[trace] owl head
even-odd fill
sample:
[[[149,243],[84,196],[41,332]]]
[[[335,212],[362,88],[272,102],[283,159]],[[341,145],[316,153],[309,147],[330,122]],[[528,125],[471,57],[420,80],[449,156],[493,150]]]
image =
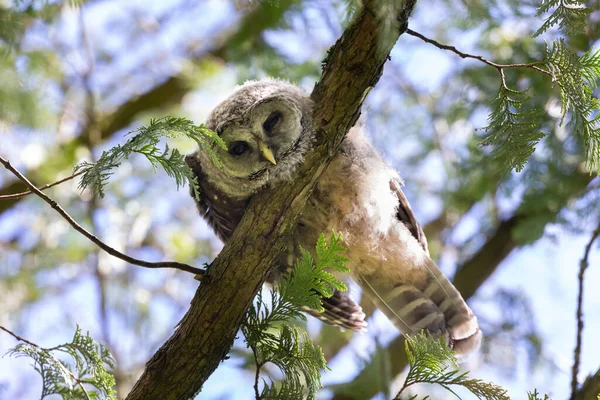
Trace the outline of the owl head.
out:
[[[226,150],[215,147],[215,152],[223,167],[216,167],[207,155],[200,150],[186,157],[188,164],[198,173],[198,169],[202,169],[202,174],[209,183],[229,197],[242,198],[248,197],[266,185],[289,180],[311,146],[314,136],[312,121],[312,104],[308,96],[298,87],[284,81],[271,79],[258,81],[250,81],[239,87],[212,111],[206,123],[207,127],[217,133],[226,143]]]

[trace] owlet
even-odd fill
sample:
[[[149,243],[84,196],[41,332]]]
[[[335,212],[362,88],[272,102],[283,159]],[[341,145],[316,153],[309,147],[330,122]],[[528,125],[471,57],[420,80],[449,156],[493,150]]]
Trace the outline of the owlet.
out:
[[[349,261],[350,277],[357,282],[363,291],[404,335],[413,335],[424,329],[445,338],[459,355],[478,348],[481,338],[477,320],[459,292],[441,272],[429,255],[425,236],[401,188],[401,178],[382,158],[365,137],[361,127],[356,126],[351,129],[331,163],[322,174],[292,235],[279,265],[274,267],[269,279],[273,281],[292,266],[301,246],[306,249],[313,249],[319,235],[324,232],[341,232]],[[295,172],[314,142],[315,134],[312,118],[312,105],[309,96],[296,86],[280,80],[249,81],[237,89],[211,112],[206,127],[218,133],[227,145],[227,150],[215,149],[223,167],[216,167],[204,152],[198,151],[185,158],[197,177],[202,190],[197,207],[219,238],[226,242],[240,221],[252,196],[268,185],[285,184],[295,178]],[[306,310],[324,322],[356,331],[364,331],[366,326],[362,309],[347,293],[337,291],[332,298],[322,298],[324,312]]]

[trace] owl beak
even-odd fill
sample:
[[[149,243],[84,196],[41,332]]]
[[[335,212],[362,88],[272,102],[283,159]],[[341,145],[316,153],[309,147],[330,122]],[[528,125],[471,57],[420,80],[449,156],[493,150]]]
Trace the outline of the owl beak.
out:
[[[274,165],[276,165],[277,164],[272,151],[269,148],[264,142],[259,142],[258,146],[260,151],[264,158],[270,162]]]

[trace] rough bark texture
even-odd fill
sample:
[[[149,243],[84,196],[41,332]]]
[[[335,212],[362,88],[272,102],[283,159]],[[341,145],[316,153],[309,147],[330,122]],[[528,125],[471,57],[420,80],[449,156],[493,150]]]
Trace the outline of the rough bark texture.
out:
[[[388,6],[385,14],[379,13],[378,1],[367,0],[353,22],[329,52],[323,74],[312,95],[315,102],[314,118],[318,135],[316,150],[308,155],[295,180],[288,185],[263,192],[254,198],[234,234],[210,268],[206,278],[196,293],[189,310],[174,333],[149,361],[144,372],[126,399],[192,399],[229,351],[248,306],[263,283],[268,270],[277,261],[285,243],[284,237],[290,233],[318,178],[334,154],[345,135],[360,115],[360,107],[368,92],[377,82],[390,51],[405,25],[416,0],[393,1],[393,13]]]

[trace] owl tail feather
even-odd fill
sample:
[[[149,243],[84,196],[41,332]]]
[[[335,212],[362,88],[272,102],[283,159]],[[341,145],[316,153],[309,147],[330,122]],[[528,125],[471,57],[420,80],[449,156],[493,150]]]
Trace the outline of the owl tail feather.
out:
[[[405,335],[411,336],[425,330],[436,336],[444,336],[447,342],[459,356],[478,349],[481,341],[481,332],[476,318],[458,291],[442,273],[433,261],[429,260],[427,267],[428,277],[424,283],[416,284],[387,282],[374,276],[359,275],[357,281],[365,293],[400,331]]]

